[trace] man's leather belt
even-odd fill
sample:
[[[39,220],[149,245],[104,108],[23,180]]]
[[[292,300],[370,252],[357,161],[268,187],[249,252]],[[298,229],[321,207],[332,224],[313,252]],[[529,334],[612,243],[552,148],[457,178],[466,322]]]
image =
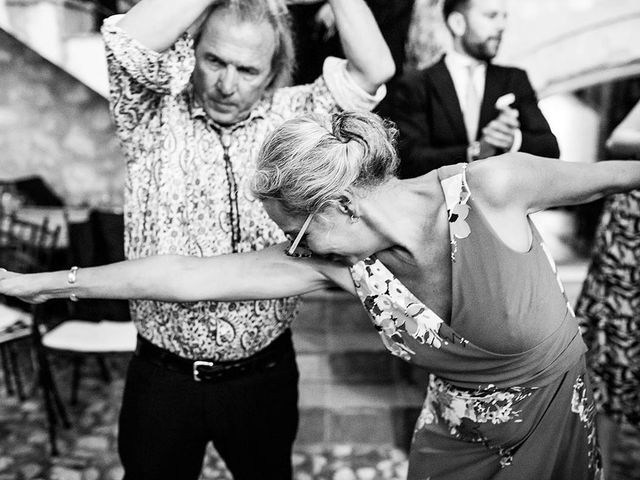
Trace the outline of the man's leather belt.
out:
[[[150,362],[168,369],[192,375],[195,381],[221,381],[235,378],[241,375],[271,367],[279,360],[285,356],[287,352],[293,352],[291,345],[291,332],[288,330],[262,350],[247,358],[231,361],[193,360],[182,357],[155,345],[138,335],[135,355]]]

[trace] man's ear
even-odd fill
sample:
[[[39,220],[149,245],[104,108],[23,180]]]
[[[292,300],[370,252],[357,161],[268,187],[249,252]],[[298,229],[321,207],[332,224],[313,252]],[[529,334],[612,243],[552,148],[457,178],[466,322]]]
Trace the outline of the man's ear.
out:
[[[461,12],[455,11],[447,17],[446,23],[449,29],[455,37],[459,37],[463,36],[466,31],[467,26],[465,17]]]

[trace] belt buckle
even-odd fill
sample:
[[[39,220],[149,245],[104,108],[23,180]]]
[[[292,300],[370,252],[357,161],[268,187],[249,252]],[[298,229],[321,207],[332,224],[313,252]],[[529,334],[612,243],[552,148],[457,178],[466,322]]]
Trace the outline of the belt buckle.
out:
[[[214,362],[197,360],[193,362],[193,377],[196,382],[201,382],[202,380],[199,376],[199,372],[198,368],[201,367],[214,367]]]

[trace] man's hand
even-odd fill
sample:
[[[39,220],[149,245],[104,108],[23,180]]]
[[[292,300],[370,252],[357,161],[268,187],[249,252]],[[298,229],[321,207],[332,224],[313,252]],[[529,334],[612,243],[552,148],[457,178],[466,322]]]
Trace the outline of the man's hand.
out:
[[[481,143],[485,142],[495,148],[507,151],[511,149],[514,143],[516,132],[520,127],[518,118],[519,112],[513,108],[507,107],[501,110],[499,116],[482,129],[482,134]]]

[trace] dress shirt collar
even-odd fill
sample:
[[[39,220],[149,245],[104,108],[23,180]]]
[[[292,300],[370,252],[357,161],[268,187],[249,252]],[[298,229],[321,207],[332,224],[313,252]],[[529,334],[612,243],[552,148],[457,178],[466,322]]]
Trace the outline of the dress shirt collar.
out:
[[[452,49],[446,53],[445,62],[450,69],[466,69],[472,66],[477,67],[481,66],[486,68],[486,62],[481,61],[472,57],[458,52]]]

